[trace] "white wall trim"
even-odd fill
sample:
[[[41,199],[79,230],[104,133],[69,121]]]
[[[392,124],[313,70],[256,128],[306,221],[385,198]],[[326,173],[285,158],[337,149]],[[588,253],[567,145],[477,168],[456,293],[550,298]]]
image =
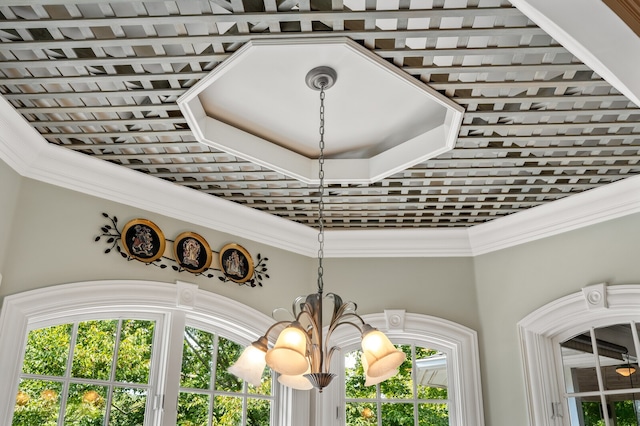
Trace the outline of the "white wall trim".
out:
[[[317,255],[317,232],[309,227],[187,188],[47,143],[15,110],[4,98],[0,97],[0,158],[22,176],[43,182],[149,211],[310,257]],[[640,212],[640,175],[472,227],[463,229],[326,230],[325,257],[465,257],[478,255],[514,246],[627,215]]]
[[[640,176],[635,176],[577,194],[546,204],[470,228],[468,232],[473,255],[479,255],[552,236],[573,230],[632,214],[640,212]]]
[[[559,343],[592,327],[600,327],[640,319],[640,285],[627,285],[607,286],[595,285],[549,303],[531,313],[518,323],[528,409],[528,424],[538,426],[551,426],[568,425],[569,419],[566,404],[562,404],[565,411],[564,417],[552,419],[551,403],[562,401],[562,369],[557,352]],[[607,291],[602,295],[607,304],[593,310],[592,304],[595,298],[590,301],[589,296],[595,291]]]

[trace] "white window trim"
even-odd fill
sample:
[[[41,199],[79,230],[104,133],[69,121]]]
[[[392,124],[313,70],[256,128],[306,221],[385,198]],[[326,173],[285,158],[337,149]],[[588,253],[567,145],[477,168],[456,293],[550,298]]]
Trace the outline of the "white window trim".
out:
[[[182,282],[176,284],[159,282],[132,280],[109,280],[80,282],[43,288],[5,297],[0,315],[0,355],[3,365],[0,371],[0,402],[0,424],[11,424],[27,333],[34,324],[52,322],[62,323],[67,318],[121,311],[165,315],[165,340],[172,333],[182,333],[178,326],[171,330],[172,318],[178,319],[177,324],[191,320],[211,325],[221,334],[241,344],[246,345],[257,339],[275,320],[234,300],[200,289],[196,285]],[[291,395],[275,386],[276,404],[274,409],[280,426],[292,426]],[[156,426],[176,424],[165,406],[165,416],[157,416]],[[170,366],[173,360],[167,358],[165,365]],[[174,359],[176,354],[164,354]],[[160,423],[160,417],[165,419]],[[167,390],[174,388],[170,385]]]
[[[382,331],[392,340],[415,344],[441,350],[447,354],[447,363],[449,384],[448,393],[450,404],[449,420],[451,426],[484,426],[484,419],[477,333],[471,329],[447,320],[422,314],[406,313],[402,310],[388,310],[382,313],[363,315],[362,317],[365,322]],[[316,423],[325,426],[344,425],[344,418],[334,418],[333,414],[337,410],[343,413],[345,404],[344,384],[327,388],[315,401]],[[360,342],[360,335],[351,327],[344,327],[336,330],[331,343],[340,347],[347,351],[357,348]],[[332,364],[342,369],[342,362],[336,362],[342,353],[335,355]],[[319,418],[318,412],[330,414]],[[343,376],[333,380],[344,382]]]
[[[570,424],[568,408],[564,401],[562,362],[560,358],[559,343],[592,327],[602,327],[620,323],[640,320],[640,285],[620,285],[608,287],[605,283],[584,287],[581,291],[556,300],[534,311],[518,323],[520,338],[528,411],[528,424],[539,426],[564,426]]]

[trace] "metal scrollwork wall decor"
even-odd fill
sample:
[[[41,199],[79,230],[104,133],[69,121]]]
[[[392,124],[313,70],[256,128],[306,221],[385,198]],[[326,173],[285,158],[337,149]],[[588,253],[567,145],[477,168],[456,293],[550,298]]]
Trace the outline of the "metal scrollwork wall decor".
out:
[[[208,242],[200,235],[194,232],[184,232],[180,234],[173,240],[166,239],[160,228],[154,223],[146,219],[133,219],[126,223],[120,231],[117,217],[102,212],[103,217],[110,221],[100,227],[101,233],[94,238],[95,242],[103,241],[108,245],[103,253],[108,254],[114,251],[129,261],[135,260],[164,269],[170,265],[175,272],[186,272],[211,278],[217,277],[224,282],[230,281],[242,285],[247,285],[252,287],[261,286],[264,279],[269,279],[267,264],[268,258],[262,256],[258,252],[256,265],[249,253],[244,247],[234,243],[225,245],[219,252],[212,251]],[[173,243],[172,258],[165,255],[167,242]],[[218,254],[219,268],[211,267],[214,257],[213,253]]]

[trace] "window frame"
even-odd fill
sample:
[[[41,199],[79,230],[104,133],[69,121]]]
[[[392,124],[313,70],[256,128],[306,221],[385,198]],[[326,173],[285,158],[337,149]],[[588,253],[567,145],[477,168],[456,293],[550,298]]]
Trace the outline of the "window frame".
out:
[[[77,324],[87,321],[100,321],[113,320],[117,321],[128,320],[139,320],[155,322],[152,348],[156,348],[163,337],[165,317],[157,313],[153,313],[134,311],[112,311],[106,310],[98,312],[85,313],[61,316],[52,321],[33,321],[28,324],[20,351],[20,360],[17,374],[18,378],[14,394],[16,393],[21,379],[26,378],[32,380],[49,380],[61,383],[64,389],[75,383],[90,384],[94,383],[100,386],[107,386],[112,388],[123,387],[133,387],[147,389],[147,401],[145,405],[145,418],[149,417],[157,403],[158,392],[157,394],[161,355],[158,351],[152,351],[148,380],[148,384],[121,382],[109,379],[88,379],[88,381],[81,377],[73,377],[70,370],[62,376],[29,377],[34,375],[22,373],[22,367],[29,333],[34,330],[66,324],[72,324],[70,344],[74,342],[74,337],[77,338]],[[64,409],[68,399],[68,395],[61,395],[60,400],[62,414],[64,417]],[[10,407],[12,413],[8,425],[12,420],[14,407]]]
[[[383,409],[383,404],[411,404],[414,417],[414,425],[419,419],[419,407],[423,404],[445,404],[448,410],[451,405],[451,401],[448,395],[449,387],[447,384],[447,398],[439,399],[422,399],[418,397],[419,389],[419,385],[416,380],[416,353],[417,348],[422,348],[430,350],[434,350],[446,355],[446,352],[438,348],[431,347],[426,347],[421,344],[417,344],[404,341],[400,342],[392,342],[397,346],[405,346],[411,348],[411,358],[407,357],[408,362],[410,359],[412,365],[411,370],[412,389],[411,390],[413,397],[408,397],[392,398],[386,399],[381,394],[380,384],[370,387],[375,387],[375,396],[367,398],[346,398],[346,380],[340,383],[345,383],[345,386],[341,386],[343,394],[345,394],[345,410],[342,412],[346,423],[346,404],[355,402],[372,404],[376,406],[377,416],[376,424],[380,424],[384,425],[382,413]],[[345,354],[355,350],[359,350],[359,347],[354,347],[344,351]],[[345,357],[342,357],[342,369],[346,370]],[[448,419],[450,423],[450,416],[448,413]],[[448,361],[446,364],[448,370]]]
[[[477,334],[474,330],[448,320],[421,314],[407,313],[403,310],[385,310],[384,313],[369,314],[361,316],[365,322],[384,332],[394,344],[412,344],[444,352],[447,356],[449,420],[451,426],[484,426],[484,419]],[[334,331],[332,344],[343,349],[332,358],[332,366],[339,376],[333,379],[339,385],[327,388],[323,396],[315,402],[316,424],[326,426],[345,426],[345,404],[344,355],[360,346],[360,334],[354,333],[352,327],[345,327]],[[336,416],[319,416],[318,411],[326,413],[336,413]]]
[[[169,283],[134,280],[109,280],[105,281],[90,281],[59,285],[29,291],[5,297],[0,315],[0,357],[4,365],[0,372],[0,383],[10,384],[0,388],[0,424],[11,424],[28,332],[33,329],[72,321],[76,318],[97,319],[108,317],[118,318],[123,315],[135,318],[152,317],[163,324],[156,324],[157,337],[154,357],[159,357],[156,367],[157,380],[150,398],[153,414],[150,424],[157,426],[175,425],[175,421],[182,352],[182,342],[185,325],[201,324],[223,337],[233,340],[242,345],[246,345],[257,339],[275,320],[232,299],[199,289],[197,285],[179,281],[175,284]],[[286,400],[292,394],[282,391],[278,385],[272,387],[274,401],[272,418],[278,419],[281,426],[290,426],[292,417],[290,413],[293,404]],[[177,341],[181,344],[171,344]]]
[[[263,399],[271,401],[270,420],[270,424],[275,424],[276,405],[277,401],[276,394],[277,380],[275,380],[275,374],[271,374],[271,395],[253,394],[249,392],[249,384],[245,381],[243,382],[242,391],[232,396],[242,399],[242,404],[243,408],[242,417],[246,419],[248,401],[252,399]],[[212,388],[203,389],[191,388],[185,388],[179,383],[176,396],[185,391],[189,393],[205,395],[209,398],[212,404],[216,396],[230,396],[229,392],[216,389],[214,383]],[[190,327],[213,334],[218,342],[221,337],[228,340],[235,340],[216,330],[210,325],[187,316],[186,321],[186,327]],[[211,373],[213,378],[217,368],[217,346],[212,354],[212,368]],[[212,407],[208,406],[211,412]]]
[[[565,401],[564,378],[560,348],[560,343],[586,330],[622,323],[640,322],[640,285],[624,285],[608,286],[605,282],[585,287],[580,291],[558,299],[543,306],[522,319],[518,324],[524,373],[529,425],[552,426],[570,426],[570,417],[568,407]]]

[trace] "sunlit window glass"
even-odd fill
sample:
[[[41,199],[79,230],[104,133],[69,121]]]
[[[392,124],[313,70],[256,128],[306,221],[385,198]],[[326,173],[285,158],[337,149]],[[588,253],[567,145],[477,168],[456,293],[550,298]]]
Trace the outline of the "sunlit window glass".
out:
[[[243,381],[227,371],[244,350],[241,345],[214,333],[186,326],[184,336],[180,392],[178,400],[178,411],[177,426],[241,426],[245,425],[258,426],[270,426],[273,401],[271,394],[272,378],[269,370],[265,369],[260,386],[256,387]]]
[[[449,426],[448,378],[446,353],[414,345],[400,345],[397,347],[407,355],[405,362],[399,367],[396,375],[378,384],[367,386],[365,373],[361,360],[360,350],[350,352],[345,355],[345,396],[346,400],[345,413],[346,425],[353,426],[384,425]]]
[[[150,375],[155,322],[146,320],[119,319],[115,320],[89,320],[37,329],[28,333],[19,388],[17,395],[12,425],[21,426],[43,425],[47,426],[66,425],[140,425],[144,423],[148,397],[151,388]]]

